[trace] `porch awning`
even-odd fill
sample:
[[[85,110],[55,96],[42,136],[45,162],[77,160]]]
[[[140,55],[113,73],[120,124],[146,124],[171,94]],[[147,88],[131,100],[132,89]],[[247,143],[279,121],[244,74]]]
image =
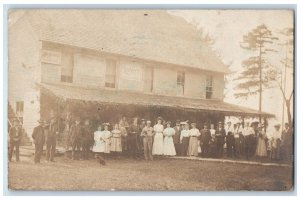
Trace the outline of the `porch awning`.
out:
[[[147,94],[135,92],[115,90],[95,88],[90,88],[74,86],[53,84],[48,84],[42,83],[40,85],[43,90],[52,94],[61,99],[65,101],[82,101],[95,103],[108,104],[112,104],[116,105],[120,104],[127,105],[152,106],[164,107],[181,109],[199,111],[220,112],[226,114],[224,115],[233,116],[256,117],[260,115],[263,117],[274,117],[274,115],[269,113],[262,112],[252,109],[231,104],[222,101],[216,100],[196,99],[192,98],[168,96]]]

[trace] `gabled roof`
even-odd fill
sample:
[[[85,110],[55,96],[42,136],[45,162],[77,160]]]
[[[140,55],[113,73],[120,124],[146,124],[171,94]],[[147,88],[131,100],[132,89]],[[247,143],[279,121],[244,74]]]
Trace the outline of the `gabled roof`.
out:
[[[32,10],[27,10],[24,15],[28,20],[41,40],[48,41],[101,51],[121,55],[153,61],[173,64],[216,72],[225,73],[229,71],[227,67],[206,43],[201,40],[200,34],[194,26],[188,23],[182,18],[169,14],[163,10],[107,10],[91,9],[87,10],[81,9],[46,9],[34,9]]]
[[[109,90],[97,88],[90,88],[74,86],[70,86],[55,84],[47,84],[43,83],[39,85],[44,91],[57,97],[65,101],[71,100],[72,101],[80,101],[96,103],[101,104],[109,104],[116,105],[120,104],[129,105],[150,106],[157,107],[155,106],[190,110],[193,111],[220,112],[229,115],[253,116],[257,116],[274,117],[274,115],[268,113],[262,112],[252,109],[231,104],[218,100],[197,99],[180,97],[168,96],[156,95],[133,92],[124,91],[116,90]]]

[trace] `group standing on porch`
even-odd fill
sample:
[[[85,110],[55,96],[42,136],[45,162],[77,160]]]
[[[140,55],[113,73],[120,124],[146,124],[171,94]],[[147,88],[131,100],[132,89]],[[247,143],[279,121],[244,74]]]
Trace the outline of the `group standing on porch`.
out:
[[[264,159],[268,157],[273,160],[278,160],[282,158],[290,159],[292,155],[292,130],[286,122],[284,130],[280,133],[280,125],[275,125],[275,130],[271,137],[268,138],[264,130],[264,125],[257,122],[250,123],[246,122],[244,127],[240,121],[233,123],[229,121],[226,125],[221,122],[217,123],[217,129],[213,123],[204,122],[202,128],[198,130],[196,122],[192,122],[176,120],[174,128],[171,121],[165,121],[159,116],[154,123],[149,120],[134,118],[131,124],[128,120],[123,116],[117,124],[111,124],[107,122],[98,124],[97,130],[93,130],[89,120],[76,117],[74,122],[65,126],[65,137],[66,150],[71,149],[71,159],[76,160],[89,159],[92,151],[101,164],[105,164],[105,158],[114,158],[124,156],[135,158],[141,158],[142,154],[145,160],[153,160],[154,157],[171,156],[180,156],[222,158],[225,156],[229,158],[243,159],[244,158],[249,159],[253,158]],[[59,129],[56,117],[49,121],[41,120],[38,121],[39,125],[34,128],[32,136],[35,147],[35,153],[34,162],[39,163],[41,158],[44,144],[46,144],[46,161],[54,162],[57,137],[59,133]],[[9,132],[10,140],[9,160],[11,161],[14,147],[16,150],[16,160],[19,161],[19,146],[21,135],[16,119]]]

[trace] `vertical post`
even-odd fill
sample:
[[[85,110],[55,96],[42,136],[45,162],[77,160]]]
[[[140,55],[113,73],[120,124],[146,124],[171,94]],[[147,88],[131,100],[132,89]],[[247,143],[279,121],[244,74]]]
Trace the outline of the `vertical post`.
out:
[[[244,128],[244,116],[242,116],[242,128]]]
[[[261,114],[262,108],[262,60],[261,56],[262,57],[261,49],[261,45],[260,43],[259,50],[259,62],[260,76],[259,91],[259,111]],[[259,115],[259,121],[261,124],[261,115]]]
[[[267,128],[267,121],[265,116],[264,119],[264,130],[266,134]]]

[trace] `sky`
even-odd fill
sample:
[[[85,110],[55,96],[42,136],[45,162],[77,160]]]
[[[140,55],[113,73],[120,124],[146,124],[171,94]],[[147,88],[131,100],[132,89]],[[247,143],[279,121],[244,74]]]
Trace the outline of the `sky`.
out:
[[[215,41],[212,47],[232,72],[228,77],[227,75],[228,81],[225,92],[226,95],[224,101],[231,103],[253,108],[258,110],[258,96],[254,96],[246,100],[244,99],[236,99],[234,96],[234,88],[237,83],[231,80],[242,70],[242,61],[252,55],[252,54],[244,50],[240,46],[240,44],[243,40],[243,36],[259,25],[264,23],[280,40],[284,39],[277,32],[285,28],[293,27],[293,13],[288,10],[172,10],[168,13],[182,17],[187,21],[203,31],[211,37],[215,39]],[[272,123],[281,123],[282,119],[282,95],[279,89],[274,89],[264,90],[262,110],[276,115],[276,119]],[[280,64],[280,60],[285,57],[285,50],[281,48],[278,45],[273,47],[279,51],[277,53],[268,56],[268,61],[274,66],[282,69],[284,65]],[[287,94],[291,92],[293,88],[293,69],[288,70],[287,83]]]

